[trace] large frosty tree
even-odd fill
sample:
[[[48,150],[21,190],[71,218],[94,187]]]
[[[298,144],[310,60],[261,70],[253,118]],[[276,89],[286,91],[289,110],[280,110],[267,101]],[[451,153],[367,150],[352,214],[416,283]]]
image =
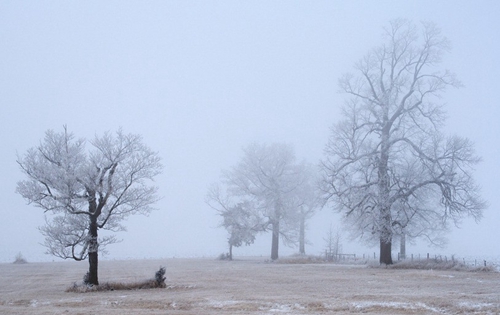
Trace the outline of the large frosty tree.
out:
[[[292,146],[283,144],[251,144],[244,149],[244,156],[240,163],[233,167],[230,171],[224,172],[222,181],[224,189],[211,190],[208,195],[208,202],[224,216],[234,217],[231,222],[244,223],[238,230],[240,236],[245,236],[244,241],[252,241],[257,231],[272,231],[271,259],[278,259],[279,241],[281,237],[285,243],[295,244],[297,240],[299,217],[299,205],[296,196],[305,180],[304,164],[296,163]],[[232,223],[231,227],[238,226]]]
[[[158,154],[150,150],[142,141],[139,135],[125,134],[120,130],[115,134],[107,133],[88,142],[82,139],[76,139],[65,127],[63,132],[57,133],[51,130],[47,131],[44,139],[39,146],[29,149],[23,157],[18,157],[17,162],[28,179],[18,182],[17,191],[31,204],[43,209],[48,215],[46,218],[47,224],[40,229],[45,237],[45,244],[50,254],[66,259],[83,260],[89,258],[88,284],[98,285],[98,253],[105,245],[115,241],[113,236],[98,239],[98,229],[117,231],[125,228],[119,223],[130,215],[139,213],[146,214],[152,210],[152,204],[158,200],[157,187],[149,185],[154,177],[160,173],[162,168]],[[92,149],[86,151],[87,142]]]
[[[432,240],[436,233],[447,228],[448,222],[458,223],[462,217],[467,215],[479,219],[485,206],[479,195],[479,190],[472,178],[473,167],[481,160],[474,154],[472,142],[459,136],[445,137],[441,131],[444,120],[443,108],[438,102],[441,95],[447,88],[460,86],[454,75],[439,68],[442,55],[449,47],[448,41],[433,23],[423,23],[420,27],[406,20],[395,20],[384,32],[384,44],[370,52],[355,65],[356,73],[343,76],[339,83],[341,90],[351,96],[343,110],[344,119],[334,126],[326,148],[323,164],[326,197],[340,211],[355,233],[370,240],[377,240],[380,245],[380,263],[392,264],[392,243],[394,235],[422,236]]]

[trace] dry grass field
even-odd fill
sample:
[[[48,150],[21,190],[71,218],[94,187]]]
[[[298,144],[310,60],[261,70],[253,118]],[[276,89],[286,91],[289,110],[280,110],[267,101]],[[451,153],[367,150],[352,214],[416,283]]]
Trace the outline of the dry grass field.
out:
[[[100,261],[100,282],[132,282],[152,278],[161,265],[167,267],[167,288],[161,289],[77,293],[64,291],[76,281],[80,281],[88,268],[85,262],[69,262],[14,264],[0,264],[0,314],[157,314],[382,314],[500,314],[500,273],[494,272],[443,271],[431,270],[399,270],[380,268],[371,268],[363,265],[297,264],[268,263],[261,259],[238,260],[231,262],[206,259],[170,259],[166,260]]]

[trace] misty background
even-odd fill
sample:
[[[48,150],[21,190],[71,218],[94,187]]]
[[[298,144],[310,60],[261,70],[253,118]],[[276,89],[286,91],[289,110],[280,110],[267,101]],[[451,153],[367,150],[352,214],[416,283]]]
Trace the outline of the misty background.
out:
[[[480,223],[469,218],[448,234],[450,244],[444,249],[429,248],[423,240],[407,247],[407,255],[429,253],[485,257],[499,256],[500,223],[499,202],[500,108],[497,95],[500,88],[499,1],[272,1],[133,1],[37,2],[0,1],[0,103],[2,122],[0,126],[0,262],[11,262],[19,251],[30,261],[49,261],[58,259],[44,254],[43,238],[37,228],[45,223],[43,211],[27,204],[15,191],[17,181],[24,179],[15,158],[40,143],[47,128],[62,132],[64,124],[77,137],[90,138],[123,127],[124,132],[141,134],[146,144],[161,154],[164,171],[156,180],[162,199],[148,217],[132,216],[124,223],[129,231],[116,234],[123,241],[108,247],[109,254],[104,259],[188,257],[214,257],[227,250],[227,232],[218,226],[221,218],[205,202],[208,185],[220,180],[221,171],[238,163],[242,156],[242,148],[252,142],[264,143],[283,142],[294,146],[297,159],[318,164],[330,133],[330,127],[341,118],[339,110],[348,96],[338,93],[337,82],[342,73],[353,71],[353,65],[372,48],[382,42],[382,30],[394,17],[435,22],[452,43],[451,53],[445,56],[443,66],[456,73],[465,88],[447,90],[442,99],[448,115],[445,131],[470,138],[483,161],[477,168],[475,179],[482,188],[482,196],[489,204]],[[339,216],[326,207],[308,222],[306,254],[319,254],[324,251],[326,235],[330,227],[342,228]],[[256,244],[233,249],[235,257],[249,255],[270,256],[271,233],[259,235]],[[379,250],[349,240],[343,232],[343,253],[372,254]],[[299,249],[280,246],[280,256],[296,253]]]

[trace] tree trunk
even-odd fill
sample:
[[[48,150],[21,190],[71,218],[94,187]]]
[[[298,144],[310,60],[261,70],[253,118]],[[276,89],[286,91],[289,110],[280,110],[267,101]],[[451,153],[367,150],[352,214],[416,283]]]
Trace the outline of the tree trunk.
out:
[[[231,243],[229,246],[229,260],[233,261],[231,260],[233,260],[233,256],[232,251],[233,246]]]
[[[389,239],[389,241],[383,240],[381,237],[380,244],[380,258],[379,260],[380,264],[390,265],[393,264],[392,257],[392,243]]]
[[[378,164],[378,198],[379,220],[378,224],[380,236],[380,264],[387,264],[385,265],[393,264],[391,252],[392,250],[392,229],[391,225],[392,221],[391,210],[391,205],[389,201],[390,193],[390,187],[388,167],[389,155],[389,137],[390,123],[388,122],[387,113],[388,107],[384,108],[385,112],[384,117],[385,124],[382,131],[381,140],[380,158]]]
[[[385,265],[393,264],[392,257],[392,232],[390,224],[391,224],[391,217],[390,208],[385,207],[380,209],[381,212],[380,217],[381,222],[380,241],[380,264],[387,264]]]
[[[403,231],[401,235],[400,242],[400,257],[402,260],[406,259],[406,239],[404,231]]]
[[[392,257],[392,241],[391,216],[390,207],[384,206],[386,207],[381,207],[380,212],[380,243],[380,264],[387,264],[385,265],[393,264]]]
[[[271,259],[274,260],[278,259],[279,241],[279,221],[275,221],[272,225],[272,242],[271,255]]]
[[[88,284],[95,285],[99,285],[98,278],[98,241],[97,236],[98,238],[97,229],[98,231],[97,222],[97,218],[94,216],[90,216],[89,236],[88,257],[89,265],[88,280]]]
[[[299,252],[301,255],[305,255],[305,216],[303,216],[301,217],[300,226],[299,245]]]

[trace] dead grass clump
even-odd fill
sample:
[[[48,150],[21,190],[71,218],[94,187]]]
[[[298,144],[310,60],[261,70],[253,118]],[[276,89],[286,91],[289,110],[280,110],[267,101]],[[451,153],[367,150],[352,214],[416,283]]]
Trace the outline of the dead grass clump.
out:
[[[91,286],[93,285],[79,284],[75,283],[69,288],[65,291],[68,292],[84,293],[91,292],[109,291],[122,290],[135,290],[144,289],[165,288],[165,286],[159,286],[155,280],[145,280],[145,281],[129,283],[115,282],[107,282],[99,285]]]
[[[358,259],[351,259],[331,260],[327,260],[324,256],[306,255],[301,255],[299,254],[277,259],[276,261],[267,261],[270,262],[282,264],[327,264],[348,265],[366,265],[370,262],[368,260]]]
[[[310,311],[319,312],[323,312],[332,311],[324,304],[326,303],[315,301],[317,302],[310,302],[306,305],[306,309]]]
[[[135,290],[144,289],[167,288],[165,283],[166,277],[164,277],[166,271],[165,267],[161,267],[155,274],[155,278],[142,281],[138,282],[129,283],[115,282],[108,282],[98,285],[90,285],[87,280],[88,278],[88,272],[84,277],[83,283],[81,284],[74,283],[71,287],[66,290],[66,292],[86,293],[87,292],[111,291],[118,290]]]
[[[285,264],[306,264],[321,263],[325,263],[325,262],[324,258],[319,256],[305,255],[298,255],[294,256],[290,256],[285,258],[281,258],[275,261],[276,263]]]
[[[225,261],[231,261],[232,259],[231,255],[228,253],[221,253],[217,258],[218,260]]]

